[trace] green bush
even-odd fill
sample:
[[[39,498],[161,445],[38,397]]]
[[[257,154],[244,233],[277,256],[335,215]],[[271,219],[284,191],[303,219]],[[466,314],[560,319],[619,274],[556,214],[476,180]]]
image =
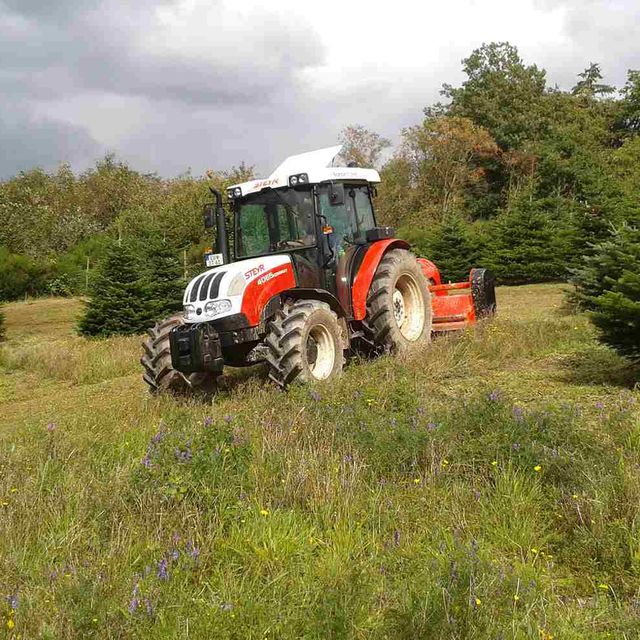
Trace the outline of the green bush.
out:
[[[6,248],[0,246],[0,300],[14,300],[27,295],[37,295],[45,292],[47,280],[51,272],[51,266],[48,260],[41,263],[24,255],[10,253]]]
[[[585,258],[583,267],[575,271],[574,278],[577,301],[585,308],[591,311],[594,323],[600,330],[603,341],[613,347],[621,354],[640,359],[640,228],[632,227],[623,227],[614,233],[609,240],[595,247],[594,254]]]

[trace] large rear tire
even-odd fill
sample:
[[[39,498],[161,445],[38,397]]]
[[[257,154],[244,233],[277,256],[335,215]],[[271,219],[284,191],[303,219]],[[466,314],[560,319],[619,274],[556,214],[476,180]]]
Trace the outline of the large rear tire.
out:
[[[193,393],[212,394],[215,390],[217,376],[208,372],[185,374],[173,368],[171,358],[169,336],[172,329],[184,323],[183,317],[176,315],[163,320],[148,330],[148,338],[142,342],[144,353],[140,361],[144,368],[143,379],[148,386],[151,394],[158,394],[169,393],[175,395],[187,395]]]
[[[265,341],[268,348],[267,360],[269,367],[269,377],[279,386],[284,388],[296,381],[301,382],[323,382],[333,379],[342,373],[345,361],[346,340],[343,334],[343,329],[336,315],[326,303],[315,300],[299,300],[288,304],[280,310],[269,324],[268,331]]]
[[[410,251],[395,248],[384,255],[375,273],[367,299],[367,313],[363,324],[368,338],[374,346],[374,351],[396,354],[404,353],[415,347],[429,342],[431,338],[432,324],[431,299],[427,281],[415,256]]]

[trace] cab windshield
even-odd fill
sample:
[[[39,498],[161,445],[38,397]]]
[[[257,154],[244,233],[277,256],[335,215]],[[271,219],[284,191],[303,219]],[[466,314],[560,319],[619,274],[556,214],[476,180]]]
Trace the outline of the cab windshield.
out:
[[[275,190],[271,189],[245,197],[236,204],[235,254],[237,259],[263,255],[280,251],[315,245],[314,214],[313,195],[311,189],[298,189],[288,188]]]

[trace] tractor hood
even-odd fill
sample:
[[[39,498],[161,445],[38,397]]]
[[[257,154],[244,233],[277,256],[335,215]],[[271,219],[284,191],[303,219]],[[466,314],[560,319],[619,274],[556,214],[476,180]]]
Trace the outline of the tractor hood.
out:
[[[242,260],[211,269],[195,277],[187,286],[183,299],[185,323],[198,323],[212,321],[243,313],[247,321],[246,327],[259,325],[263,308],[273,296],[296,285],[295,277],[290,257],[286,253]]]

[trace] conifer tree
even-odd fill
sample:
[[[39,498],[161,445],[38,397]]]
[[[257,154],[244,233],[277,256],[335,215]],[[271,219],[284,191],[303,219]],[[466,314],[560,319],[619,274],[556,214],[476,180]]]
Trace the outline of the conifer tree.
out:
[[[491,239],[483,262],[491,266],[499,280],[504,283],[515,284],[550,281],[566,277],[567,272],[565,263],[568,247],[564,246],[549,216],[536,201],[523,198],[498,215],[492,229]]]
[[[575,271],[574,280],[577,287],[577,300],[587,309],[591,311],[594,323],[600,330],[603,341],[610,345],[622,354],[640,360],[640,228],[623,227],[612,235],[611,239],[597,246],[593,255],[586,257],[582,268]]]
[[[428,258],[436,263],[441,273],[443,282],[468,280],[470,270],[473,266],[478,266],[479,256],[478,244],[471,237],[470,227],[457,215],[449,215],[435,228],[428,244]]]
[[[129,242],[115,243],[109,248],[91,289],[89,302],[84,316],[80,322],[79,329],[81,334],[97,336],[106,336],[116,334],[134,334],[144,332],[153,322],[154,306],[150,297],[150,286],[144,266]]]
[[[149,299],[153,309],[153,317],[157,321],[176,313],[182,310],[182,298],[185,284],[180,263],[174,249],[161,238],[156,238],[147,243],[147,277],[149,281]]]

